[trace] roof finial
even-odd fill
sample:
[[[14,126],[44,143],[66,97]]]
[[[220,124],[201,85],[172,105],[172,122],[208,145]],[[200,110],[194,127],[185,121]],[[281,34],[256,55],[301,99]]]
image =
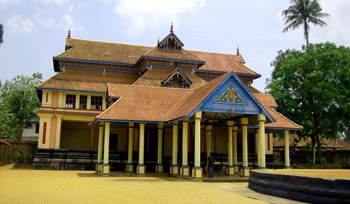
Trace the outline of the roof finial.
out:
[[[173,33],[173,21],[171,24],[170,32]]]
[[[237,46],[237,55],[240,55],[239,48],[239,46]]]
[[[71,38],[71,33],[70,28],[69,26],[68,35],[68,36],[66,37]]]
[[[158,44],[158,47],[160,43],[159,38],[158,36],[157,46]]]

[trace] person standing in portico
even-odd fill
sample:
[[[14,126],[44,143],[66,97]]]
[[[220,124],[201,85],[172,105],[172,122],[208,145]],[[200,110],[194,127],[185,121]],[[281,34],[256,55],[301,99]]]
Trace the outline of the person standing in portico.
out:
[[[214,174],[214,164],[216,160],[214,156],[213,157],[213,153],[210,153],[210,155],[207,160],[208,160],[208,171],[209,169],[208,173],[208,177],[210,178],[213,178]]]

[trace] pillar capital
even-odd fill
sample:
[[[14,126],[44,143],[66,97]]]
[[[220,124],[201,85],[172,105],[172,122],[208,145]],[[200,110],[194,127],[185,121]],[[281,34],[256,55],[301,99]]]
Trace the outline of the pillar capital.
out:
[[[201,111],[197,111],[195,114],[195,120],[201,120],[202,116],[202,112]]]
[[[182,120],[182,123],[189,123],[191,121],[189,119],[186,119]]]
[[[163,123],[158,123],[158,129],[163,129],[164,125]]]
[[[129,128],[134,128],[134,123],[133,122],[129,122]]]
[[[238,132],[238,126],[234,126],[233,128],[233,132]]]
[[[259,114],[258,117],[258,121],[261,122],[266,122],[266,115],[262,114]]]
[[[229,127],[233,127],[234,123],[234,121],[227,121],[227,126]]]
[[[248,126],[248,118],[241,118],[241,125],[244,126]]]
[[[104,126],[104,122],[99,122],[99,126]]]
[[[173,122],[172,124],[173,126],[177,126],[178,124],[178,122]]]
[[[206,125],[205,128],[206,131],[212,131],[212,127],[213,129],[212,125]]]

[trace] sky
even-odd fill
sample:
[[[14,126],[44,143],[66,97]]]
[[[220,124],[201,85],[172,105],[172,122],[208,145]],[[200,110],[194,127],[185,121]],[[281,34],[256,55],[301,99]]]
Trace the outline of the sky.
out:
[[[0,81],[10,80],[17,75],[31,76],[35,72],[42,72],[44,80],[54,75],[52,58],[64,51],[65,41],[69,27],[72,38],[150,46],[155,46],[159,37],[161,39],[168,35],[171,21],[174,25],[174,32],[185,45],[183,49],[235,54],[238,45],[241,53],[246,62],[246,66],[261,74],[261,78],[254,80],[253,86],[263,92],[266,85],[266,78],[270,77],[274,67],[270,65],[275,58],[279,50],[294,49],[300,50],[305,41],[302,28],[285,33],[281,32],[285,26],[281,12],[290,6],[290,0],[246,0],[242,1],[234,0],[73,0],[0,0],[0,22],[4,27],[4,42],[0,48]],[[317,43],[329,41],[341,45],[350,46],[350,0],[320,0],[323,11],[331,15],[323,19],[329,26],[323,27],[310,25],[310,43]]]

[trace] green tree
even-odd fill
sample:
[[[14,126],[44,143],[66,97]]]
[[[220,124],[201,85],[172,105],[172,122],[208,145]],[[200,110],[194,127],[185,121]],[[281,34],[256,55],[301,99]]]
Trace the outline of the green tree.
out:
[[[35,111],[39,108],[40,104],[35,88],[37,84],[41,83],[42,79],[42,75],[39,73],[35,73],[30,77],[22,76],[17,76],[10,81],[6,81],[3,85],[0,82],[0,138],[19,139],[21,138],[22,132],[24,129],[30,127],[31,123],[31,118],[35,113]]]
[[[306,44],[308,47],[309,43],[309,37],[310,23],[317,25],[323,26],[327,25],[323,20],[322,22],[321,18],[328,16],[330,15],[326,13],[322,13],[322,8],[318,2],[318,0],[291,0],[291,4],[292,4],[289,8],[283,11],[282,10],[282,15],[284,18],[285,23],[283,24],[287,25],[283,30],[282,32],[286,32],[290,30],[291,29],[296,29],[300,27],[301,26],[303,26],[304,32],[304,36],[306,40]]]
[[[277,110],[292,120],[302,125],[305,128],[297,134],[301,136],[311,136],[314,153],[316,143],[318,147],[318,161],[321,161],[321,142],[322,138],[332,139],[337,138],[339,134],[349,130],[350,104],[350,48],[342,46],[337,47],[334,43],[310,44],[306,51],[288,50],[284,52],[280,51],[271,65],[275,67],[272,73],[272,77],[267,82],[267,92],[273,95],[279,105]]]
[[[3,29],[3,25],[1,23],[0,25],[0,46],[3,42],[3,33],[4,33]]]

